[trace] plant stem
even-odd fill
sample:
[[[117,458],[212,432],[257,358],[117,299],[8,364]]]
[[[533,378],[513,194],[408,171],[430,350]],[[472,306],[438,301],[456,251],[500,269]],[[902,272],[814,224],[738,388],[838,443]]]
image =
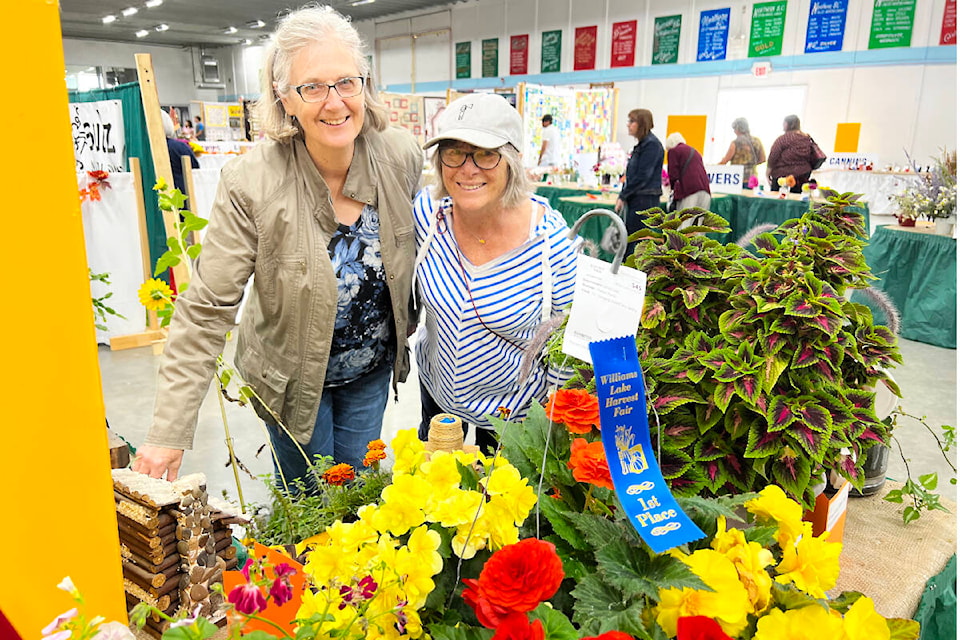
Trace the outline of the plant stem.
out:
[[[225,433],[225,442],[228,448],[230,463],[232,468],[237,489],[242,514],[246,512],[243,494],[236,457],[233,444],[233,440],[230,433],[223,397],[224,389],[219,377],[217,379],[218,387],[220,391],[217,395]]]

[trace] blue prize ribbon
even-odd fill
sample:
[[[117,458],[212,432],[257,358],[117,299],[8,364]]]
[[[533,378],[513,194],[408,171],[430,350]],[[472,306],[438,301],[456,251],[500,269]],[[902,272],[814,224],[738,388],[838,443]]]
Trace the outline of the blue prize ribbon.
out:
[[[644,387],[634,337],[628,337],[591,342],[589,347],[593,363],[600,408],[601,438],[617,496],[632,525],[654,552],[659,553],[706,536],[680,508],[667,486],[651,448]]]

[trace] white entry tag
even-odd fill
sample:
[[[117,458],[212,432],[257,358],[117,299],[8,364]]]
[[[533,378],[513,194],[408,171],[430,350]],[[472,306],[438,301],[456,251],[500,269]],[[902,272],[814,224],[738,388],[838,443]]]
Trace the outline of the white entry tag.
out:
[[[576,281],[572,307],[563,338],[562,351],[568,355],[592,364],[589,342],[625,336],[635,336],[639,326],[646,285],[646,273],[622,265],[616,274],[611,273],[611,264],[581,253],[578,257]]]

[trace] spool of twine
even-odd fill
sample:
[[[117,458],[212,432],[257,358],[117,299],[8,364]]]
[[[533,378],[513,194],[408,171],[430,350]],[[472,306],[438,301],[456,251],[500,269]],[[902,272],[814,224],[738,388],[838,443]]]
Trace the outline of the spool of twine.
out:
[[[428,436],[428,449],[434,451],[442,451],[451,452],[463,449],[463,435],[461,419],[454,415],[445,413],[435,415],[431,420]]]

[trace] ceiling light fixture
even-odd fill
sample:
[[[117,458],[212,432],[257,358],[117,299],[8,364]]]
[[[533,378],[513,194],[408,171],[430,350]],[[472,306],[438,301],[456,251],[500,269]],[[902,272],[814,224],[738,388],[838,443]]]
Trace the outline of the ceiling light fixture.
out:
[[[246,26],[251,29],[255,29],[264,27],[266,23],[261,20],[255,20],[247,23],[246,22]]]
[[[141,38],[145,37],[150,34],[148,30],[140,30],[136,32],[136,37]]]
[[[239,30],[237,28],[233,26],[228,26],[224,31],[224,33],[229,35],[235,33]]]
[[[111,14],[111,15],[104,16],[102,19],[103,24],[109,24],[115,21],[116,21],[117,17],[116,16]]]
[[[138,9],[135,7],[130,7],[123,9],[121,12],[124,17],[129,17],[137,13],[138,13]]]
[[[163,23],[156,26],[154,28],[156,31],[161,32],[165,31],[169,29],[169,27],[167,24]]]
[[[356,0],[349,5],[353,7],[364,5],[373,3],[376,0]]]
[[[161,5],[163,2],[163,0],[147,0],[145,3],[145,7],[150,8],[154,8]]]

